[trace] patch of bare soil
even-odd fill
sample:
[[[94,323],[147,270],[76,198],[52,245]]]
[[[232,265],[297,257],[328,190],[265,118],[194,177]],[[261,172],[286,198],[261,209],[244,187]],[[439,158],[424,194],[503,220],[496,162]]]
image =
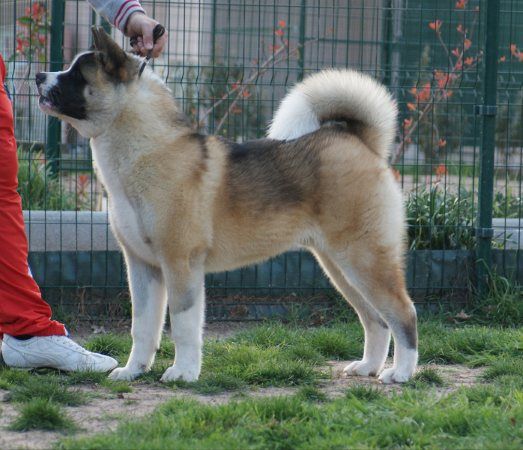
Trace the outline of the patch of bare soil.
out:
[[[217,405],[241,398],[290,395],[296,392],[298,388],[262,388],[241,393],[229,392],[213,395],[201,395],[185,390],[175,390],[165,387],[140,384],[133,384],[133,392],[124,394],[114,394],[99,386],[83,386],[79,388],[93,397],[88,404],[76,407],[65,407],[67,414],[81,429],[74,435],[80,437],[115,430],[121,421],[144,417],[150,415],[161,404],[173,398],[191,398],[206,404]],[[38,431],[20,432],[8,431],[8,427],[18,414],[18,405],[6,402],[7,392],[0,390],[0,449],[6,450],[23,449],[48,449],[64,435],[59,433]],[[375,377],[347,377],[342,371],[348,362],[331,361],[324,371],[332,378],[321,383],[320,388],[329,398],[342,397],[350,386],[371,386],[387,393],[398,392],[402,389],[401,385],[383,385]],[[471,386],[479,382],[483,369],[454,365],[450,366],[432,365],[445,381],[445,386],[434,388],[435,395],[443,395],[463,386]],[[231,334],[236,330],[230,330]]]
[[[348,362],[334,361],[330,361],[327,368],[331,378],[326,380],[322,383],[321,390],[330,398],[336,398],[344,395],[348,388],[355,386],[365,386],[374,387],[385,393],[401,392],[402,388],[402,384],[391,384],[385,385],[380,382],[377,377],[347,377],[343,371]],[[478,383],[485,368],[471,368],[461,365],[424,365],[418,367],[418,371],[427,368],[434,368],[444,381],[444,386],[434,388],[434,392],[441,395],[451,392],[461,387],[467,387]],[[393,361],[389,361],[385,368],[391,367]]]

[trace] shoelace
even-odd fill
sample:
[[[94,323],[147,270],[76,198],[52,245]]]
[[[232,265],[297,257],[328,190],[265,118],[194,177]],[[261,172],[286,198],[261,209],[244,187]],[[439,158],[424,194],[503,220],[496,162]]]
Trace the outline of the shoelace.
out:
[[[67,347],[72,350],[81,354],[92,353],[75,342],[71,339],[67,337],[63,336],[50,336],[51,339],[59,345],[63,347]]]
[[[85,355],[93,352],[91,352],[85,349],[75,342],[69,338],[64,336],[48,336],[52,340],[57,344],[62,347],[67,347],[73,351],[80,354]],[[4,338],[2,343],[14,351],[20,351],[19,349],[13,346]],[[38,354],[27,349],[23,349],[26,353],[33,356]],[[64,338],[65,337],[65,343],[63,338]]]

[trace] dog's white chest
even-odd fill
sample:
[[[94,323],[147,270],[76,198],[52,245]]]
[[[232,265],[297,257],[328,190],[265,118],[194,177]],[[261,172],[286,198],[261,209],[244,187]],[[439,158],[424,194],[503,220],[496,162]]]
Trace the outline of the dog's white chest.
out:
[[[121,244],[128,250],[132,252],[148,263],[153,265],[157,265],[157,259],[149,241],[145,227],[146,219],[142,211],[137,211],[137,207],[133,205],[126,194],[121,181],[118,168],[114,166],[113,162],[105,153],[97,151],[93,144],[93,156],[100,173],[99,174],[104,185],[109,195],[109,209],[110,223],[115,235]]]
[[[151,264],[156,265],[157,260],[148,240],[137,213],[133,208],[127,197],[120,195],[111,196],[112,203],[110,207],[110,222],[113,229],[121,244],[146,261]]]

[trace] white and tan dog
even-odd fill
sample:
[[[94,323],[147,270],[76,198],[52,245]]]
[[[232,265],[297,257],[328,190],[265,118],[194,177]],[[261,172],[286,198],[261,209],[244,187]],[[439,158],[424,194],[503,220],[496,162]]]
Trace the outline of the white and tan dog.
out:
[[[37,74],[41,110],[71,123],[83,136],[90,137],[96,167],[110,197],[110,222],[125,255],[133,304],[132,351],[125,367],[113,370],[111,378],[130,380],[149,370],[158,348],[168,303],[176,355],[175,363],[163,374],[162,380],[197,380],[201,368],[205,273],[228,270],[255,263],[291,249],[302,248],[310,249],[341,294],[354,306],[365,329],[364,359],[350,363],[345,370],[348,375],[379,375],[383,383],[404,382],[413,375],[417,362],[416,312],[406,290],[404,276],[404,214],[400,190],[387,163],[397,119],[396,105],[385,88],[368,76],[349,70],[328,70],[309,77],[286,95],[272,122],[268,138],[236,145],[219,137],[201,135],[193,129],[163,83],[149,68],[139,77],[140,59],[123,51],[102,29],[93,30],[96,50],[79,54],[66,72]],[[394,366],[383,371],[392,331],[395,343]]]

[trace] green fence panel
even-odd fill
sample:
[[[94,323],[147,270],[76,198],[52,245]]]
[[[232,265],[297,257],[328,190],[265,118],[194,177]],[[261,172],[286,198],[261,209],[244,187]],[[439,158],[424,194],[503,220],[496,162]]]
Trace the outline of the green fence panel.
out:
[[[142,1],[144,8],[167,27],[169,38],[164,54],[151,64],[189,116],[202,130],[240,141],[264,136],[273,112],[289,87],[310,73],[326,67],[352,67],[368,73],[386,83],[397,98],[400,112],[397,138],[393,146],[391,164],[404,191],[408,218],[408,288],[418,304],[457,303],[469,300],[483,274],[478,274],[478,259],[490,260],[492,270],[520,287],[523,283],[523,182],[523,1],[451,0],[285,0],[280,2],[221,0],[182,1],[178,0],[152,1]],[[20,149],[20,190],[28,219],[32,268],[49,301],[89,316],[125,314],[126,285],[123,258],[112,243],[100,251],[100,242],[114,242],[106,220],[86,222],[86,216],[107,215],[108,200],[93,170],[89,144],[66,124],[58,127],[39,111],[34,81],[35,72],[66,67],[77,53],[91,46],[90,26],[103,23],[84,0],[19,1],[1,0],[0,5],[0,51],[8,63],[7,85],[12,93],[16,134]],[[241,302],[251,301],[247,315],[259,316],[267,307],[279,315],[286,307],[268,306],[298,298],[331,298],[333,291],[311,256],[301,252],[284,254],[264,264],[206,277],[209,297],[224,301],[211,307],[216,317],[230,316]],[[49,216],[32,223],[29,212],[48,210]],[[128,40],[113,30],[114,39],[128,49]]]

